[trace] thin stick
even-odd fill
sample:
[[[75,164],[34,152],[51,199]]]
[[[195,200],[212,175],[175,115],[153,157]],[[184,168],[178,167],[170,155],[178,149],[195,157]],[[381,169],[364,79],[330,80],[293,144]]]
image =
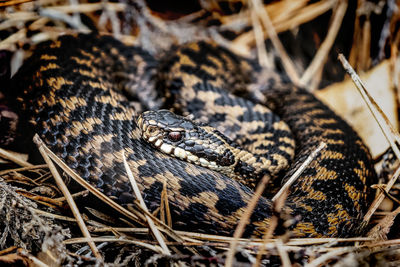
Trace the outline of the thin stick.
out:
[[[304,86],[308,84],[310,80],[314,77],[318,70],[323,67],[323,65],[336,38],[338,32],[342,23],[342,21],[348,6],[347,1],[341,1],[339,5],[335,11],[333,16],[333,20],[331,25],[329,28],[327,35],[310,64],[307,68],[300,80],[300,84]]]
[[[326,12],[330,10],[336,4],[337,0],[329,0],[325,1],[320,1],[306,6],[300,9],[297,9],[290,12],[284,18],[278,19],[273,21],[274,29],[278,33],[292,29],[300,25],[312,20]],[[250,32],[241,34],[234,42],[237,44],[239,43],[243,46],[250,46],[250,44],[254,42],[254,34]],[[268,38],[268,34],[264,34],[264,38]],[[230,23],[227,20],[226,23]],[[224,17],[222,19],[224,22]]]
[[[282,265],[284,267],[291,267],[292,265],[290,259],[286,250],[284,246],[283,245],[282,240],[278,239],[277,239],[275,243],[276,247],[276,248],[281,259]]]
[[[162,252],[159,248],[159,247],[143,242],[134,240],[123,239],[111,237],[97,237],[90,239],[91,240],[93,240],[97,242],[112,242],[127,243],[132,244],[146,248],[151,250],[157,253],[162,253]],[[89,240],[88,238],[72,238],[67,240],[63,241],[64,244],[75,244],[88,242]]]
[[[124,153],[122,153],[123,160],[125,168],[136,198],[139,202],[141,206],[145,211],[149,212],[142,196],[138,186],[135,180],[128,164],[125,157]],[[167,246],[164,241],[164,238],[155,225],[153,220],[148,216],[145,213],[145,217],[150,228],[159,244],[163,251],[163,254],[167,255],[171,255],[171,254]]]
[[[26,167],[33,167],[34,165],[26,161],[20,159],[9,152],[1,148],[0,149],[0,157],[11,161],[21,166]]]
[[[288,190],[291,185],[295,182],[303,171],[320,152],[320,151],[326,147],[326,143],[322,142],[319,145],[307,158],[296,171],[290,178],[281,188],[271,200],[275,202],[284,192]]]
[[[87,13],[105,9],[120,12],[126,10],[127,6],[123,3],[110,3],[99,2],[97,3],[83,3],[75,5],[74,5],[52,6],[48,8],[55,10],[65,13],[72,13],[74,12]]]
[[[84,237],[88,238],[87,242],[92,251],[94,256],[98,259],[102,261],[102,258],[95,244],[91,238],[91,236],[79,211],[68,189],[57,170],[55,166],[49,157],[44,149],[44,144],[37,134],[36,134],[33,139],[39,150],[41,154],[48,166],[59,188],[65,197],[73,214]]]
[[[380,191],[376,198],[374,200],[366,214],[363,219],[364,222],[368,222],[371,218],[374,213],[378,208],[381,203],[384,199],[385,197],[385,193]],[[397,180],[397,179],[400,175],[400,166],[399,166],[386,185],[384,190],[387,194],[389,192],[394,184]]]
[[[341,53],[338,57],[341,62],[344,68],[351,77],[363,99],[366,103],[372,114],[377,122],[385,137],[389,143],[395,154],[398,159],[400,159],[400,151],[395,142],[400,143],[400,137],[399,135],[387,117],[367,91],[365,86],[359,77],[349,63]],[[384,122],[383,124],[382,119]]]
[[[18,249],[17,254],[27,258],[32,265],[32,266],[43,267],[48,267],[50,266],[40,260],[36,257],[26,251],[27,250]]]
[[[285,245],[296,246],[306,246],[323,244],[335,242],[337,243],[346,242],[344,243],[353,242],[363,242],[372,241],[376,239],[369,237],[355,237],[353,238],[293,238],[288,241]],[[213,241],[222,242],[231,242],[235,238],[227,236],[222,236],[207,234],[190,232],[182,231],[176,231],[176,233],[182,236],[187,237],[195,238],[199,240]],[[120,232],[143,233],[148,233],[148,228],[135,228],[113,227],[101,227],[93,230],[93,232],[105,232],[114,230]],[[250,239],[242,238],[238,240],[243,244],[247,244],[250,246],[256,246],[265,245],[263,239],[256,239],[252,238]],[[267,242],[273,242],[277,239],[268,239]]]
[[[245,211],[241,217],[237,226],[234,233],[232,242],[231,242],[227,257],[225,264],[225,266],[229,267],[232,266],[233,262],[234,255],[240,238],[242,235],[245,229],[245,227],[258,201],[264,191],[265,188],[270,178],[268,175],[264,175],[264,176],[259,184],[258,184],[253,196],[252,197]]]
[[[42,169],[47,168],[47,166],[46,164],[42,164],[40,165],[34,165],[20,168],[10,169],[5,170],[0,172],[0,176],[11,172],[20,172],[32,170],[38,169]]]
[[[374,100],[369,94],[360,78],[356,73],[349,63],[341,53],[338,58],[339,58],[344,68],[351,77],[363,99],[366,103],[372,114],[377,122],[385,137],[389,143],[395,154],[398,159],[400,159],[400,151],[396,143],[400,141],[399,133],[397,133],[385,114],[380,108]],[[380,192],[374,201],[367,213],[364,217],[363,221],[368,222],[373,214],[376,210],[385,197],[384,193]],[[400,175],[400,166],[395,172],[387,184],[385,191],[388,192],[394,184],[397,179]]]
[[[256,7],[253,5],[251,5],[251,11],[249,14],[251,18],[254,36],[256,41],[256,45],[258,57],[259,64],[264,67],[271,67],[268,61],[267,52],[264,40],[264,36],[262,28],[258,17],[257,16]]]
[[[341,255],[347,253],[354,251],[357,248],[350,248],[347,247],[343,248],[338,248],[323,255],[317,258],[308,264],[305,265],[305,267],[317,267],[322,265],[327,261],[333,258]]]
[[[270,19],[268,14],[259,0],[252,0],[252,4],[255,10],[258,14],[258,16],[263,24],[265,29],[269,36],[273,45],[278,52],[280,56],[285,70],[287,74],[290,78],[293,83],[299,84],[300,80],[296,70],[293,63],[287,54],[284,47],[280,41],[278,36]]]
[[[160,214],[163,214],[161,217],[169,227],[172,227],[172,218],[170,212],[168,197],[167,189],[167,185],[166,180],[164,180],[163,187],[163,189],[161,193],[162,204],[160,208]],[[165,217],[166,215],[166,219]]]
[[[5,7],[9,6],[22,4],[27,2],[31,2],[35,0],[10,0],[12,1],[8,1],[4,3],[0,3],[0,7]]]

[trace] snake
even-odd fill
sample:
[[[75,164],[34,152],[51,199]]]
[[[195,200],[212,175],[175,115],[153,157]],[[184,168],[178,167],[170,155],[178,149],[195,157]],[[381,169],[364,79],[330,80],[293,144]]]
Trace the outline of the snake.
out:
[[[85,180],[111,199],[123,206],[132,204],[135,199],[123,161],[125,157],[149,210],[153,211],[160,207],[163,190],[167,195],[173,229],[232,236],[254,195],[254,191],[260,179],[268,175],[270,182],[256,204],[243,233],[244,237],[262,237],[268,230],[276,211],[271,196],[291,177],[312,152],[322,143],[326,145],[306,167],[291,186],[282,210],[293,218],[287,228],[294,237],[342,237],[356,235],[361,229],[360,224],[370,201],[369,185],[375,180],[376,176],[368,149],[349,125],[310,93],[289,83],[282,75],[263,69],[251,59],[244,58],[210,41],[200,41],[173,47],[168,51],[155,56],[146,51],[145,47],[127,45],[110,36],[91,33],[60,36],[57,40],[40,43],[13,77],[5,93],[18,108],[23,132],[30,145],[30,137],[37,133],[47,147]]]

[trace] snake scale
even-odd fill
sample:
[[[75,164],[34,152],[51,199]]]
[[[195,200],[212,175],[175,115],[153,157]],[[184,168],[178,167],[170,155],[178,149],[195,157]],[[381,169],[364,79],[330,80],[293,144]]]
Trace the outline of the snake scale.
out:
[[[152,211],[159,207],[164,183],[166,187],[174,229],[178,229],[215,234],[232,235],[252,196],[257,182],[264,175],[272,176],[270,186],[272,192],[288,179],[313,150],[323,141],[327,147],[310,163],[292,186],[283,209],[296,218],[290,228],[295,237],[351,236],[357,233],[361,219],[367,208],[369,186],[376,176],[368,150],[354,131],[340,118],[308,92],[290,85],[280,86],[279,76],[270,74],[258,91],[245,89],[260,70],[255,63],[235,55],[228,50],[206,42],[200,42],[176,47],[157,60],[142,48],[127,46],[109,36],[99,36],[94,34],[63,35],[55,41],[40,44],[14,77],[7,93],[16,103],[21,111],[21,119],[32,133],[38,133],[47,146],[82,177],[112,199],[123,205],[131,203],[134,199],[122,160],[124,153],[148,207]],[[125,95],[132,95],[144,103],[145,108],[157,108],[161,105],[185,116],[192,114],[200,130],[208,129],[210,138],[217,136],[217,142],[229,144],[239,151],[253,150],[247,160],[236,161],[234,179],[221,172],[182,160],[167,154],[172,148],[163,146],[164,153],[143,139],[137,122],[143,127],[144,115],[138,119],[139,109],[130,103]],[[268,228],[273,211],[271,193],[266,192],[259,200],[246,227],[244,236],[262,236]],[[234,160],[227,150],[221,160],[214,154],[206,160],[208,151],[204,149],[196,157],[193,142],[184,141],[193,148],[190,159],[202,157],[207,164],[231,164]],[[175,129],[169,138],[173,141],[180,141],[185,133]],[[168,117],[166,122],[179,118],[187,121],[185,128],[192,122],[192,118]],[[267,163],[271,165],[265,171],[257,172],[256,167]],[[271,129],[278,133],[278,138],[262,132]],[[248,96],[251,101],[234,95]],[[235,139],[234,145],[229,139]],[[198,145],[206,144],[202,140]],[[267,106],[276,114],[272,114]]]

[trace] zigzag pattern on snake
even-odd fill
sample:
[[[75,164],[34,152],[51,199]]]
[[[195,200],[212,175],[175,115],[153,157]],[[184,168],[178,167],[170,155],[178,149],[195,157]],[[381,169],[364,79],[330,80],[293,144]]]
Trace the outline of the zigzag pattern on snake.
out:
[[[162,83],[165,90],[164,100],[178,104],[183,114],[196,113],[194,108],[205,101],[199,97],[175,89],[179,84],[190,90],[210,92],[206,87],[214,89],[224,83],[237,85],[241,88],[229,88],[232,94],[242,90],[244,85],[251,82],[252,65],[225,49],[203,43],[204,48],[198,49],[190,45],[171,52],[172,56],[164,58],[158,73],[156,60],[142,48],[126,46],[111,37],[79,34],[78,36],[64,36],[55,41],[41,44],[14,77],[8,95],[17,100],[22,120],[29,121],[26,125],[41,137],[49,148],[85,179],[115,201],[122,204],[129,204],[134,200],[122,160],[124,153],[149,209],[154,211],[161,203],[161,192],[165,182],[167,191],[174,229],[228,235],[232,234],[253,193],[251,188],[253,181],[247,186],[218,172],[180,160],[160,152],[141,138],[141,133],[135,121],[138,114],[124,94],[133,95],[144,102],[144,107],[157,107],[159,103],[159,92],[153,89]],[[278,176],[271,187],[275,187],[287,179],[322,141],[328,145],[311,163],[292,186],[284,210],[299,219],[290,227],[294,236],[302,237],[343,236],[354,235],[368,204],[367,198],[369,184],[376,178],[368,150],[357,135],[346,123],[308,92],[291,86],[275,86],[281,82],[272,76],[260,89],[262,96],[251,91],[246,92],[258,107],[267,105],[287,123],[294,137],[296,155],[286,174]],[[272,213],[272,201],[265,197],[261,197],[246,228],[244,236],[262,236],[268,228]],[[223,119],[212,122],[217,128],[220,123],[231,138],[238,137],[238,143],[245,146],[249,139],[245,135],[233,131],[237,122],[234,117],[230,124]],[[220,65],[227,73],[217,78],[218,70]],[[200,109],[197,113],[204,119],[208,116]],[[239,104],[232,103],[224,105],[241,108]],[[217,98],[206,105],[218,104]],[[290,161],[290,152],[285,158]],[[205,87],[198,88],[202,83]]]

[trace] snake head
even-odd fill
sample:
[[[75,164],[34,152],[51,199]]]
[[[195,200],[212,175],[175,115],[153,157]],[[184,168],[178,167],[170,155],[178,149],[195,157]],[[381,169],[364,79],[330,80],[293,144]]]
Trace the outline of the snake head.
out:
[[[138,126],[141,131],[142,139],[149,143],[154,147],[164,153],[189,162],[216,170],[223,168],[232,168],[235,163],[235,159],[234,155],[230,149],[231,148],[230,141],[215,129],[209,126],[200,125],[187,118],[175,114],[167,110],[161,110],[157,111],[147,111],[142,113],[137,119]]]

